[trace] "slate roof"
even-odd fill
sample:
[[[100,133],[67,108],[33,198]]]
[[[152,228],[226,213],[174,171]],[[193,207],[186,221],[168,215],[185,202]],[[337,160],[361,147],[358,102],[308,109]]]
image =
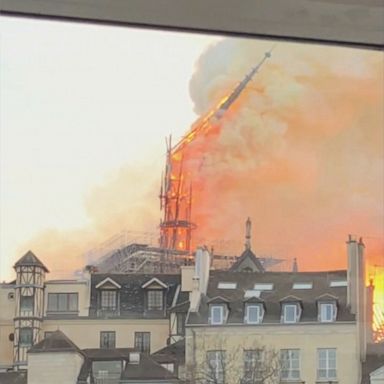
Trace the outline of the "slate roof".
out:
[[[23,256],[14,264],[14,268],[15,268],[19,266],[37,266],[42,268],[46,271],[44,272],[49,272],[45,265],[41,262],[33,252],[29,250],[24,256]]]
[[[18,372],[0,372],[0,384],[27,384],[27,372],[25,371],[22,371]]]
[[[180,274],[138,274],[134,273],[128,274],[107,274],[97,273],[91,275],[91,292],[89,317],[97,317],[99,290],[95,288],[98,284],[108,277],[112,279],[122,287],[118,290],[120,294],[120,311],[119,315],[107,315],[111,317],[142,319],[146,318],[159,319],[163,319],[168,317],[167,311],[171,308],[177,289],[181,282],[181,278]],[[148,311],[145,304],[146,300],[146,294],[147,290],[141,286],[155,277],[167,285],[165,292],[166,298],[165,302],[166,306],[165,311]]]
[[[150,357],[140,352],[140,360],[138,364],[129,363],[130,352],[135,350],[131,348],[118,348],[116,349],[85,349],[82,351],[85,357],[84,361],[77,379],[77,384],[88,383],[88,379],[92,373],[92,363],[96,361],[115,361],[117,360],[125,362],[125,367],[120,377],[120,383],[128,383],[133,380],[146,382],[147,381],[155,380],[160,382],[164,380],[167,382],[178,382],[178,378],[169,371],[156,362]]]
[[[38,353],[47,352],[51,353],[56,352],[76,352],[81,353],[81,351],[62,331],[58,330],[52,333],[52,334],[45,338],[41,341],[33,346],[29,349],[28,353]]]
[[[289,296],[294,296],[298,298],[303,306],[300,322],[318,322],[318,316],[317,299],[324,294],[328,294],[337,297],[338,308],[336,321],[355,321],[355,316],[351,314],[346,305],[347,295],[347,287],[330,287],[330,281],[347,281],[347,271],[310,272],[266,272],[262,273],[252,272],[211,271],[206,296],[202,296],[199,311],[190,313],[187,319],[187,325],[200,324],[208,324],[209,306],[209,300],[222,295],[228,300],[229,315],[226,323],[244,323],[244,295],[247,290],[253,290],[255,283],[272,283],[274,288],[270,291],[260,291],[260,300],[264,301],[265,307],[265,312],[263,323],[280,323],[281,313],[281,300]],[[218,282],[230,282],[237,283],[237,289],[218,289]],[[313,282],[312,289],[292,289],[293,283],[304,283]]]
[[[182,339],[165,347],[159,350],[150,356],[159,363],[175,362],[179,365],[184,364],[185,360],[185,339]]]
[[[121,376],[121,383],[129,382],[132,380],[154,380],[159,381],[166,380],[167,382],[171,381],[178,382],[178,378],[168,370],[156,362],[148,356],[144,354],[141,354],[139,364],[127,364]]]
[[[256,256],[251,250],[252,249],[246,249],[230,268],[229,271],[234,272],[240,272],[239,268],[240,268],[241,264],[247,259],[249,259],[255,266],[259,272],[264,272],[264,268],[261,263],[259,259]]]

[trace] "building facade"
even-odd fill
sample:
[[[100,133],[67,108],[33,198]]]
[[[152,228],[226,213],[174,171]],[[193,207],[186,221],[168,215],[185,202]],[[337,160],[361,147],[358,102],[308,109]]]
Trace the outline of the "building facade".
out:
[[[366,356],[366,346],[371,335],[364,279],[364,244],[349,237],[347,245],[348,270],[317,272],[264,272],[251,269],[252,255],[230,271],[204,271],[202,267],[208,264],[203,260],[210,257],[205,251],[201,253],[200,267],[196,269],[194,289],[191,295],[191,306],[186,321],[186,369],[192,382],[209,382],[217,384],[234,383],[307,383],[360,384],[362,376],[361,368]]]

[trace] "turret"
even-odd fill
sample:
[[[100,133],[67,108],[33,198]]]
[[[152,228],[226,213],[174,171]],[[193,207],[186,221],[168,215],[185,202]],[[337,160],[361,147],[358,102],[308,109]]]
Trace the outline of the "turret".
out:
[[[44,305],[44,291],[45,273],[49,272],[43,263],[29,250],[24,256],[15,263],[14,268],[16,272],[16,276],[15,297],[16,301],[14,323],[14,362],[16,369],[22,369],[27,367],[27,350],[41,340],[41,328],[43,316]]]

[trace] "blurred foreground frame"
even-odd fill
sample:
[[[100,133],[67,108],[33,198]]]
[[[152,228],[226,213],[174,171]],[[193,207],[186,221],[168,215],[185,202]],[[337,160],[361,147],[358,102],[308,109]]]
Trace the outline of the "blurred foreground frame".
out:
[[[383,50],[384,46],[384,0],[240,0],[80,0],[1,0],[0,5],[0,13],[4,15],[52,19],[158,29],[258,38],[336,45]]]

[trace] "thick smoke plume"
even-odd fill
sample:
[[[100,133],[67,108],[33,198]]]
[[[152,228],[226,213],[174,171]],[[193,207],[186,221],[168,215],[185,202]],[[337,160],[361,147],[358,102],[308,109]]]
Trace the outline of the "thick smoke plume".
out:
[[[382,264],[383,248],[383,100],[383,53],[316,46],[305,46],[281,43],[277,46],[273,54],[223,119],[213,124],[212,130],[189,144],[185,151],[184,169],[187,177],[193,181],[193,220],[198,226],[194,236],[196,243],[203,241],[208,245],[215,244],[216,250],[231,254],[239,254],[243,248],[244,224],[248,216],[252,217],[253,229],[252,248],[256,253],[289,259],[297,257],[300,269],[346,268],[345,241],[348,233],[364,236],[372,263]],[[63,231],[51,230],[40,234],[20,248],[20,254],[31,248],[57,276],[59,271],[71,271],[93,260],[80,257],[83,253],[125,228],[135,230],[156,231],[160,216],[157,195],[161,177],[151,168],[126,166],[102,186],[95,188],[85,199],[90,224],[85,228]],[[272,44],[232,39],[222,41],[205,52],[198,61],[189,87],[197,113],[203,115],[235,86],[251,68],[258,63]]]
[[[233,247],[217,251],[241,252],[246,217],[251,216],[253,225],[253,250],[257,253],[290,259],[297,257],[300,270],[339,268],[346,267],[345,241],[348,233],[364,236],[372,263],[382,263],[383,251],[383,155],[384,151],[383,130],[383,53],[336,48],[283,44],[276,46],[273,54],[223,119],[212,123],[211,131],[191,142],[184,152],[184,170],[194,183],[193,218],[198,227],[194,238],[216,239],[220,249],[220,239],[233,241]],[[259,62],[272,44],[233,39],[220,42],[201,56],[190,84],[190,90],[197,112],[203,115],[236,85],[252,67]]]

